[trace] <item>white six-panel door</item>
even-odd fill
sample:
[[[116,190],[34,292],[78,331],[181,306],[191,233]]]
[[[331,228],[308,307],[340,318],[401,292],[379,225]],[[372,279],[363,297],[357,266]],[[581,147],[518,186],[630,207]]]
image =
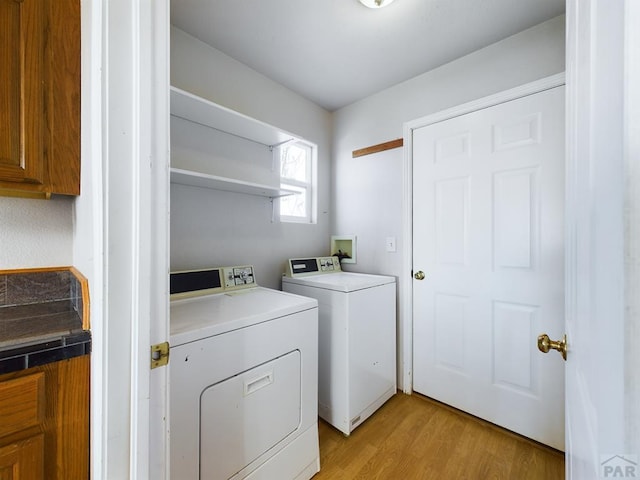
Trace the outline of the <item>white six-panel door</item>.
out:
[[[536,336],[545,331],[552,338],[561,338],[564,329],[564,86],[547,90],[413,130],[413,273],[424,272],[424,280],[413,279],[414,340],[413,345],[413,390],[558,449],[564,450],[564,365],[560,355],[543,355],[537,351]]]

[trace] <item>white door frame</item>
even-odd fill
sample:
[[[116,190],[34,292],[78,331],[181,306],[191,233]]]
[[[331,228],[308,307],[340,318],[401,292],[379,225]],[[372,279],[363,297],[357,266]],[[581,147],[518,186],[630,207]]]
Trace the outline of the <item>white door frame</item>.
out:
[[[401,384],[405,393],[410,394],[413,390],[413,291],[412,287],[413,249],[412,203],[413,193],[413,130],[454,118],[463,115],[562,85],[565,83],[565,77],[562,73],[548,77],[508,90],[417,119],[407,122],[403,126],[404,147],[403,152],[403,187],[404,192],[403,205],[403,234],[405,239],[403,253],[404,259],[402,273],[399,283],[401,292],[400,305],[401,318],[400,339],[402,354],[402,378]]]
[[[169,190],[169,0],[98,0],[90,2],[82,0],[82,193],[74,203],[74,264],[89,278],[92,340],[91,380],[91,478],[97,480],[123,478],[168,478],[168,367],[150,370],[150,344],[168,340]]]
[[[572,256],[567,256],[567,318],[569,353],[566,368],[567,388],[566,393],[568,414],[566,472],[566,480],[582,480],[614,477],[606,474],[605,466],[612,457],[635,456],[635,477],[640,473],[640,384],[638,336],[640,332],[640,314],[638,296],[640,285],[640,126],[640,37],[637,26],[640,21],[640,7],[637,0],[567,0],[567,200],[568,216],[567,245],[572,247]]]

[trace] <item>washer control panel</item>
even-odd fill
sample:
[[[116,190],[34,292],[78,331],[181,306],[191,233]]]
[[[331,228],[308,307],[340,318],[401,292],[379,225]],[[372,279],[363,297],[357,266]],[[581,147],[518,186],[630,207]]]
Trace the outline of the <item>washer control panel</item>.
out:
[[[239,267],[225,267],[222,269],[225,283],[225,289],[227,289],[244,286],[251,286],[255,285],[254,271],[252,266],[241,266]]]
[[[257,286],[253,266],[246,266],[221,267],[217,268],[171,272],[170,275],[170,299],[174,299],[214,294],[219,293],[223,293]]]
[[[304,258],[288,259],[284,275],[290,277],[307,276],[317,274],[322,274],[340,272],[341,268],[339,258],[336,256],[330,256],[326,257]]]

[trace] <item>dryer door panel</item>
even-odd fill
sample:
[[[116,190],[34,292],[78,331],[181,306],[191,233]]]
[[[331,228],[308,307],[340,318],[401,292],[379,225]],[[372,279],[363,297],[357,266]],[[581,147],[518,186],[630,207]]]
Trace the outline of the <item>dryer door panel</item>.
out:
[[[200,478],[228,479],[237,473],[296,430],[300,424],[301,398],[301,369],[300,352],[296,350],[287,354],[206,388],[201,395],[200,404],[201,415],[200,426],[201,441],[200,446]]]

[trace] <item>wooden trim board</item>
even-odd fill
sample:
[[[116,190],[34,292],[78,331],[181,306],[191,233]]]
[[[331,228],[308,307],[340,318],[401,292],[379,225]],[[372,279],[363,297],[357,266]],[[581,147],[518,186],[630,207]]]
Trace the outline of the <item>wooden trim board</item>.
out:
[[[401,147],[403,146],[403,138],[401,138],[371,146],[356,150],[352,151],[352,158],[354,158],[384,151]]]

